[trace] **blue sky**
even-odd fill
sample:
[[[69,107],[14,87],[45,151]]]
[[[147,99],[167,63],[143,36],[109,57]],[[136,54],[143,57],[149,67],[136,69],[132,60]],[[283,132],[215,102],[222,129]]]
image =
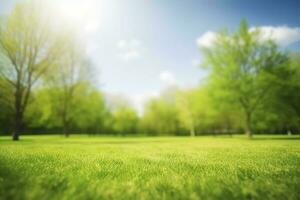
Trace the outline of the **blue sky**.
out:
[[[98,80],[100,88],[106,92],[124,94],[133,100],[134,104],[139,106],[147,97],[155,95],[162,89],[170,85],[177,85],[181,87],[189,87],[197,85],[204,78],[205,74],[195,63],[201,62],[201,52],[198,47],[208,43],[213,33],[224,27],[234,30],[242,18],[247,19],[251,27],[262,27],[267,33],[271,31],[283,48],[290,50],[300,50],[300,1],[258,0],[184,0],[97,0],[52,0],[70,16],[69,20],[84,30],[84,36],[87,42],[88,53],[97,68],[94,78]],[[8,14],[15,3],[23,0],[0,0],[0,14]]]

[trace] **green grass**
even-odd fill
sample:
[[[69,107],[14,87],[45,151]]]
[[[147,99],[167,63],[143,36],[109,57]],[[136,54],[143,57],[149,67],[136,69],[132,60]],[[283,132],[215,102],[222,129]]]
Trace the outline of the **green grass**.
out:
[[[39,199],[84,199],[178,199],[300,199],[300,137],[275,137],[265,136],[257,137],[251,140],[241,137],[198,137],[194,138],[182,137],[132,138],[119,138],[76,136],[66,139],[60,136],[23,136],[19,142],[13,142],[7,137],[0,137],[0,199]]]

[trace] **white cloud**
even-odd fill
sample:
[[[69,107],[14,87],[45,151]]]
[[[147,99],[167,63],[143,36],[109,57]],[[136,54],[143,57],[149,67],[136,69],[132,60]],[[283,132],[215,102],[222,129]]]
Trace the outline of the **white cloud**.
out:
[[[198,46],[204,48],[208,48],[212,47],[213,44],[216,39],[217,35],[217,33],[210,31],[208,31],[203,34],[203,35],[198,38],[196,42]]]
[[[168,71],[162,71],[159,75],[160,80],[165,84],[168,86],[175,85],[177,84],[177,82],[174,75],[170,72]]]
[[[140,41],[136,39],[132,39],[130,40],[120,40],[117,45],[119,52],[119,54],[118,54],[121,59],[125,61],[129,61],[134,60],[140,57],[141,56],[142,46]]]
[[[273,39],[278,45],[283,46],[287,46],[289,45],[300,41],[300,27],[296,27],[294,28],[286,26],[276,26],[278,27],[272,26],[262,26],[258,27],[253,27],[249,29],[249,31],[253,31],[257,29],[261,32],[261,38],[262,40]],[[218,33],[210,31],[207,31],[198,38],[196,44],[197,42],[198,47],[203,48],[211,48],[218,34]]]
[[[263,40],[269,39],[273,39],[276,43],[282,46],[287,46],[293,43],[298,42],[300,41],[300,28],[293,28],[286,26],[276,26],[278,27],[270,26],[262,26],[260,27],[254,27],[250,28],[250,31],[253,31],[257,29],[261,32],[261,36]]]
[[[140,52],[136,50],[128,50],[128,51],[120,53],[119,55],[121,59],[125,60],[123,61],[128,61],[136,59],[140,57]]]

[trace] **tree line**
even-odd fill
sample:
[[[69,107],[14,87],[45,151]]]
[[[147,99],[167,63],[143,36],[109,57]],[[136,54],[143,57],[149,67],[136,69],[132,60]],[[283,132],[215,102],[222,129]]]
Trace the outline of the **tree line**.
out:
[[[159,97],[150,99],[145,105],[143,113],[139,114],[129,103],[121,99],[112,105],[107,100],[106,96],[93,82],[93,64],[86,53],[84,44],[72,33],[72,29],[62,29],[63,25],[47,16],[45,11],[34,2],[18,3],[11,13],[7,16],[2,17],[0,24],[0,131],[7,134],[11,131],[13,140],[18,140],[21,133],[62,133],[68,137],[70,133],[111,134],[125,135],[130,134],[163,135],[231,134],[244,132],[250,137],[255,133],[297,133],[300,129],[300,59],[298,52],[288,52],[277,46],[273,40],[262,40],[259,29],[250,31],[246,21],[242,20],[238,29],[234,31],[223,30],[219,32],[216,39],[211,47],[201,49],[204,56],[204,61],[199,67],[208,72],[207,80],[196,87],[186,89],[174,87],[170,87],[161,92]]]

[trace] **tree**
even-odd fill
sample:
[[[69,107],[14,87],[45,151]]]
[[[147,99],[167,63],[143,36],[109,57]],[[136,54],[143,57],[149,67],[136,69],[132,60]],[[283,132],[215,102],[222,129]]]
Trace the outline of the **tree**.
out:
[[[23,123],[23,119],[33,87],[41,77],[49,68],[60,54],[60,42],[49,25],[44,13],[35,3],[18,3],[12,12],[1,25],[0,30],[0,48],[2,60],[3,61],[0,72],[1,77],[9,83],[14,88],[14,125],[12,137],[13,140],[18,140]]]
[[[290,73],[290,79],[289,79],[287,87],[284,88],[286,89],[282,91],[281,96],[288,104],[293,110],[294,112],[298,117],[299,120],[300,118],[300,72],[300,53],[295,53],[295,54],[291,56],[291,63],[290,68],[291,66]]]
[[[82,83],[78,84],[72,99],[72,109],[68,111],[69,123],[68,125],[70,129],[82,132],[89,133],[98,133],[105,130],[106,111],[103,95],[98,90],[88,83]],[[24,117],[28,125],[33,128],[38,128],[44,130],[53,130],[62,129],[64,124],[62,119],[61,112],[61,104],[60,97],[62,94],[63,89],[58,87],[54,88],[44,87],[37,90],[33,93],[33,100],[29,105],[27,115]]]
[[[4,80],[0,77],[0,120],[0,133],[3,132],[8,132],[10,129],[12,121],[13,111],[13,103],[12,105],[13,99],[13,89],[11,85],[5,80]]]
[[[179,129],[178,111],[175,105],[175,96],[178,90],[173,88],[168,88],[164,91],[163,91],[160,97],[152,99],[147,102],[145,106],[143,115],[141,119],[141,128],[144,132],[152,135],[169,134],[173,135],[177,133]]]
[[[54,101],[58,101],[57,109],[59,113],[59,117],[62,122],[63,132],[66,137],[70,136],[69,135],[69,130],[73,120],[72,115],[72,110],[75,110],[76,102],[75,104],[76,95],[83,95],[77,92],[77,91],[82,84],[90,82],[90,77],[91,65],[88,58],[84,53],[83,48],[80,46],[75,37],[66,34],[64,38],[64,56],[60,58],[45,79],[46,84],[50,87],[58,88],[53,95]]]
[[[195,100],[193,91],[189,90],[190,91],[182,91],[179,93],[178,94],[176,100],[176,105],[179,112],[179,119],[184,126],[190,130],[190,136],[195,136],[195,124],[197,119],[196,114],[195,106],[194,101]]]
[[[248,25],[246,21],[242,21],[238,31],[232,34],[226,31],[220,32],[211,48],[203,49],[206,59],[203,66],[210,69],[210,81],[213,86],[214,84],[214,89],[226,94],[226,100],[239,105],[244,115],[244,124],[245,132],[250,138],[252,135],[252,126],[253,114],[260,105],[265,101],[267,94],[271,91],[279,76],[280,69],[282,69],[287,65],[288,59],[287,55],[279,51],[277,46],[272,40],[263,40],[259,29],[249,30]]]
[[[176,106],[178,111],[178,115],[181,126],[189,130],[191,136],[201,133],[210,133],[223,132],[230,133],[234,127],[235,118],[233,120],[232,113],[233,115],[232,108],[230,111],[224,107],[220,107],[219,105],[215,103],[214,99],[207,85],[202,85],[196,88],[188,89],[179,91],[176,97]]]
[[[198,88],[180,91],[177,95],[176,100],[176,105],[178,112],[179,119],[182,125],[190,131],[190,136],[195,136],[197,127],[204,129],[208,127],[212,124],[214,120],[211,120],[214,118],[215,112],[212,106],[209,98],[206,91],[206,88],[203,86]]]
[[[75,101],[75,105],[72,110],[73,115],[73,119],[75,127],[76,127],[83,132],[90,133],[103,133],[106,129],[106,120],[108,114],[108,110],[105,104],[103,94],[96,88],[91,85],[87,84],[82,84],[81,87],[76,89],[78,94],[74,95]]]
[[[291,60],[290,64],[283,74],[281,71],[282,80],[277,88],[274,95],[272,97],[272,101],[275,101],[276,105],[275,106],[279,112],[278,115],[280,116],[281,120],[285,122],[285,127],[286,131],[291,131],[292,128],[296,131],[300,129],[299,122],[300,124],[300,66],[300,60],[299,53],[295,52],[296,53],[290,54],[290,60]]]
[[[114,129],[117,133],[121,133],[123,135],[130,133],[136,133],[137,130],[138,118],[136,111],[132,108],[128,106],[126,107],[124,106],[117,109],[117,110],[113,112],[113,125]]]

